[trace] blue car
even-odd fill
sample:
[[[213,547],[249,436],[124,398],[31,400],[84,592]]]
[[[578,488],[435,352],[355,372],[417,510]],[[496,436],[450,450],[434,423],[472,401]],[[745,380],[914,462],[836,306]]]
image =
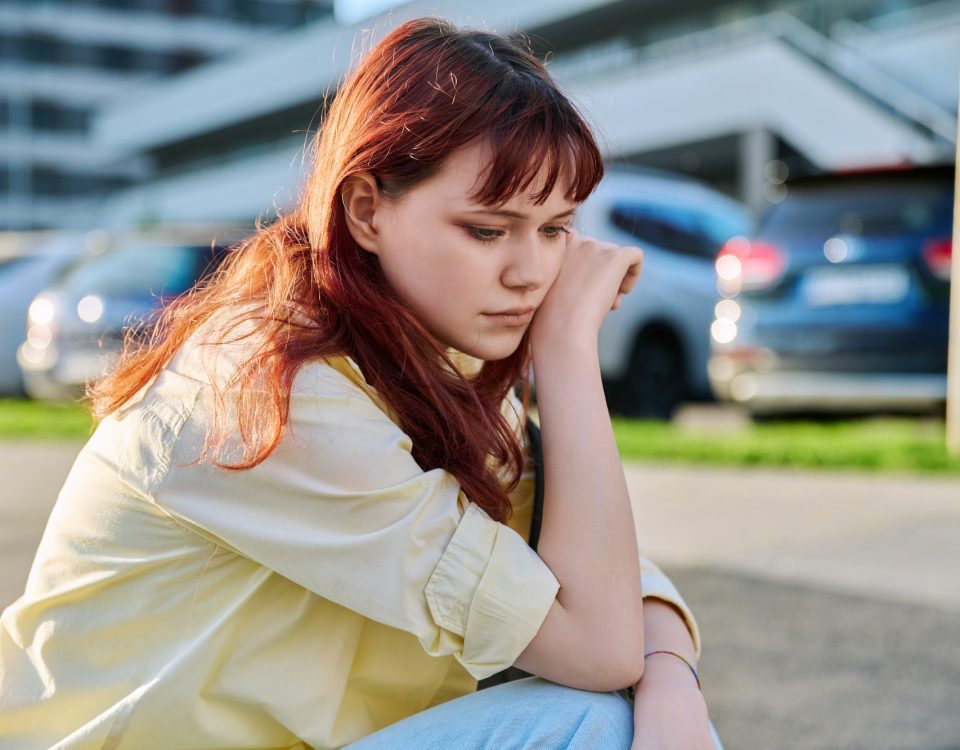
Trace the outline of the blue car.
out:
[[[815,176],[786,183],[786,197],[763,216],[754,235],[730,239],[715,260],[720,295],[711,329],[712,353],[708,368],[712,388],[719,399],[740,404],[752,415],[906,412],[939,412],[945,406],[954,175],[953,165],[886,169]]]

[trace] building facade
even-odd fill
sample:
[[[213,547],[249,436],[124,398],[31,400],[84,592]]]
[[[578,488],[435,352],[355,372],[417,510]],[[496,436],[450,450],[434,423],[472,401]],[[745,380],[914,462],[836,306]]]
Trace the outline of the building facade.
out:
[[[267,37],[332,15],[332,2],[313,0],[1,0],[0,11],[0,229],[74,228],[88,223],[104,195],[151,180],[156,170],[150,153],[117,155],[111,145],[90,139],[92,115],[116,102],[128,102],[149,94],[156,81],[174,79],[211,60],[249,48]]]
[[[700,0],[520,0],[510,3],[461,0],[444,4],[446,16],[460,23],[527,32],[542,54],[550,53],[549,69],[583,109],[595,127],[610,160],[651,165],[694,175],[759,209],[782,198],[782,181],[790,175],[900,163],[938,163],[954,159],[960,56],[960,0],[743,0],[739,2]],[[93,127],[95,149],[113,153],[115,165],[145,163],[137,184],[116,191],[89,216],[92,222],[107,226],[218,221],[246,224],[269,218],[296,200],[310,156],[305,149],[321,118],[324,96],[333,93],[355,54],[405,19],[436,13],[436,3],[417,0],[396,5],[389,13],[354,24],[339,24],[333,16],[268,39],[239,53],[195,68],[103,109]]]

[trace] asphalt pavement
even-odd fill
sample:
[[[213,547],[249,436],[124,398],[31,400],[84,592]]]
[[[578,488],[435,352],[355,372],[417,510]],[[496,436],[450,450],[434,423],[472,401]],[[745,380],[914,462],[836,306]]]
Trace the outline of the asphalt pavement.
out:
[[[960,750],[960,479],[832,472],[722,469],[628,464],[624,472],[639,514],[642,551],[661,566],[678,587],[696,615],[704,639],[700,671],[712,719],[727,750]],[[0,442],[0,608],[20,594],[44,523],[78,448],[78,443]]]

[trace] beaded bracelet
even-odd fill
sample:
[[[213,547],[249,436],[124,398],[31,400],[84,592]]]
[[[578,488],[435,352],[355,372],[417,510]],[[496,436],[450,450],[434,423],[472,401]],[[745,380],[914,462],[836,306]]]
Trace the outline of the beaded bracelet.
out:
[[[667,650],[656,650],[645,654],[644,659],[655,654],[669,654],[683,661],[691,671],[698,685],[698,689],[702,690],[701,682],[696,670],[690,662],[683,656],[673,651]]]

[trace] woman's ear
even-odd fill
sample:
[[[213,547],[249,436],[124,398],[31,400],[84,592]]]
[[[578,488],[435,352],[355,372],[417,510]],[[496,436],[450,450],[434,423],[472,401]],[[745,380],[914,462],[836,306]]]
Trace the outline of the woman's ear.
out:
[[[364,172],[349,176],[342,184],[340,194],[345,213],[345,219],[351,235],[361,248],[375,255],[379,249],[379,237],[374,218],[377,211],[382,205],[382,197],[374,177],[370,173]]]

